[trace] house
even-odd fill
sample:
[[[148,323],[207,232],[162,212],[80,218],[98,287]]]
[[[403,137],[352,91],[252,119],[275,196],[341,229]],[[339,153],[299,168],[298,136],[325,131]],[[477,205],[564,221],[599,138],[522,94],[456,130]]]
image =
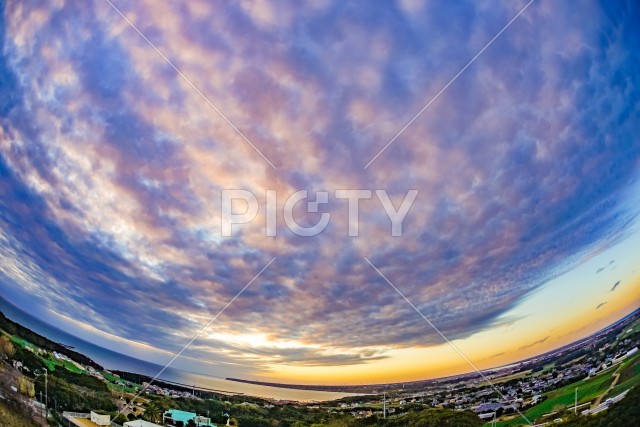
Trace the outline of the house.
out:
[[[91,411],[90,414],[90,420],[94,423],[99,426],[110,426],[111,422],[110,417],[110,415],[107,415],[99,414],[95,412]]]
[[[134,420],[132,421],[128,421],[123,424],[123,427],[162,427],[161,425],[142,420]]]
[[[199,416],[195,413],[173,409],[171,409],[166,411],[163,415],[163,420],[169,420],[175,422],[182,421],[186,425],[190,420],[194,420],[198,426],[209,427],[218,427],[214,424],[212,424],[210,418]],[[150,427],[148,426],[140,426],[143,427]]]
[[[477,413],[481,413],[489,411],[494,411],[494,412],[501,408],[503,408],[503,405],[498,403],[490,402],[486,402],[488,403],[483,403],[474,408],[473,407],[473,411]]]
[[[490,412],[486,413],[483,413],[478,415],[481,420],[492,420],[496,415],[496,413],[494,412]]]

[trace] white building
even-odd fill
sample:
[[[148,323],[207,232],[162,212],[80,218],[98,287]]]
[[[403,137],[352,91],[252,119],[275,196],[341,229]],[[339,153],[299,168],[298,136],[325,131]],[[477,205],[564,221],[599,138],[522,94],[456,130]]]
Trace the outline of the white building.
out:
[[[110,417],[110,415],[105,415],[96,413],[92,411],[91,413],[90,411],[90,420],[94,423],[99,426],[109,426],[111,422]]]
[[[131,421],[128,421],[123,424],[123,427],[161,427],[163,426],[157,424],[142,420],[135,420]]]

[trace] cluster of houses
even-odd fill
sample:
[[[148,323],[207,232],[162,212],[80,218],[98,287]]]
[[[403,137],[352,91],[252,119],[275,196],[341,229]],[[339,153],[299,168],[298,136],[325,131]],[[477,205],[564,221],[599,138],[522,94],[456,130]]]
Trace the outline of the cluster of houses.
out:
[[[553,371],[523,379],[515,384],[504,386],[497,386],[503,396],[496,397],[494,388],[489,386],[477,391],[449,393],[441,403],[436,399],[431,401],[432,406],[448,405],[453,406],[457,409],[469,409],[479,414],[481,419],[492,419],[495,413],[510,412],[517,408],[534,406],[543,400],[543,393],[557,387],[558,383],[570,381],[585,376],[594,376],[617,365],[627,358],[637,353],[639,347],[628,348],[630,341],[626,340],[620,347],[624,350],[619,350],[618,354],[607,354],[603,360],[594,356],[586,357],[580,362]],[[600,351],[605,353],[609,345],[601,347]]]
[[[583,378],[596,375],[617,365],[629,357],[637,353],[638,347],[630,340],[625,340],[619,343],[616,354],[607,352],[611,345],[605,344],[590,355],[582,358],[576,362],[518,380],[497,384],[498,394],[492,385],[486,385],[485,379],[473,379],[455,384],[447,384],[432,390],[406,393],[388,400],[387,414],[395,413],[396,409],[411,403],[419,403],[426,406],[450,408],[475,411],[481,419],[490,420],[499,414],[514,412],[515,408],[522,409],[537,405],[544,400],[544,393],[570,382]],[[378,412],[370,410],[365,402],[340,403],[339,410],[350,413],[354,416],[361,418],[373,415]],[[512,372],[506,371],[492,373],[491,379],[507,375]],[[519,368],[515,365],[512,370],[516,373]],[[367,408],[360,408],[361,404]]]
[[[163,418],[162,425],[144,420],[135,420],[127,421],[121,426],[111,421],[110,415],[106,414],[100,414],[95,412],[85,413],[64,412],[62,416],[72,424],[81,427],[91,426],[104,427],[151,427],[180,426],[195,425],[201,427],[217,427],[217,425],[212,423],[210,418],[198,415],[195,413],[173,409],[164,412],[162,418]]]
[[[142,385],[146,393],[152,393],[157,395],[169,397],[174,398],[196,398],[194,391],[190,392],[186,391],[183,391],[162,387],[156,384],[151,384],[143,381]]]

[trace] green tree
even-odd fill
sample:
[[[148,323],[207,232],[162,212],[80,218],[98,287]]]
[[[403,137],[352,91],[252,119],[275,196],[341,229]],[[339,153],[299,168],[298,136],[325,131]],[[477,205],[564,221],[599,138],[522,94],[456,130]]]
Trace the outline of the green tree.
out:
[[[162,419],[163,409],[155,402],[151,402],[147,407],[144,413],[144,419],[153,423],[159,423]]]
[[[451,410],[430,408],[422,411],[409,413],[400,417],[389,420],[383,425],[386,427],[399,427],[403,426],[426,427],[439,427],[443,426],[468,427],[479,427],[483,424],[477,415],[469,411],[457,411]]]

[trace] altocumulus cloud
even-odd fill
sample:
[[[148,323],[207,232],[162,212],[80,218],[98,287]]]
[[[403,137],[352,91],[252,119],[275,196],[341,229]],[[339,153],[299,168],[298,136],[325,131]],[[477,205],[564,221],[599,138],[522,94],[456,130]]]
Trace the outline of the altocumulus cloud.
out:
[[[569,267],[576,256],[616,239],[634,213],[622,208],[622,195],[638,173],[639,61],[638,5],[631,1],[612,4],[536,2],[369,169],[362,167],[525,3],[430,3],[413,1],[360,5],[329,1],[309,7],[292,3],[248,5],[211,2],[116,4],[277,167],[274,171],[104,2],[6,2],[2,13],[2,56],[0,60],[0,283],[3,293],[90,324],[118,336],[174,351],[274,256],[280,259],[213,325],[216,334],[262,334],[280,345],[239,345],[227,340],[203,338],[190,354],[226,363],[332,365],[362,363],[384,357],[385,349],[432,345],[441,340],[361,259],[367,255],[449,338],[463,338],[496,325],[501,316],[548,279]],[[277,239],[263,236],[263,215],[230,238],[220,238],[220,189],[241,187],[262,195],[269,188],[285,195],[303,187],[310,191],[349,188],[387,189],[395,201],[413,187],[421,192],[405,222],[403,238],[391,238],[389,223],[375,200],[361,202],[360,238],[347,238],[346,203],[333,200],[324,208],[336,218],[323,234],[305,240],[286,231],[282,217]]]

